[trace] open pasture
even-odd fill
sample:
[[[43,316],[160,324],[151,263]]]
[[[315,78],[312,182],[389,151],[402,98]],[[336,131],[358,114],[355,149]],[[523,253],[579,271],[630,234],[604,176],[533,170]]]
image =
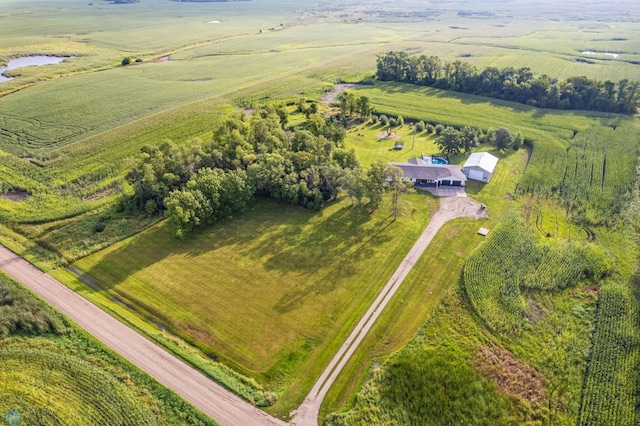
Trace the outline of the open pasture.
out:
[[[306,6],[306,1],[293,2],[285,0],[274,2],[253,1],[239,2],[179,2],[160,0],[150,0],[124,5],[110,4],[106,2],[87,2],[83,0],[64,0],[55,2],[16,2],[13,8],[4,2],[1,10],[3,25],[0,31],[1,47],[13,47],[17,45],[34,45],[61,38],[106,48],[115,52],[128,52],[145,55],[167,51],[184,46],[239,34],[254,33],[294,21],[300,16],[299,9]]]
[[[640,45],[638,41],[638,29],[632,24],[621,23],[602,26],[598,28],[591,28],[580,22],[563,23],[549,22],[523,36],[484,35],[456,39],[454,43],[495,47],[496,49],[476,62],[477,67],[529,67],[536,73],[562,78],[583,75],[593,79],[617,81],[624,79],[636,80],[639,73]],[[606,53],[617,54],[615,57]]]

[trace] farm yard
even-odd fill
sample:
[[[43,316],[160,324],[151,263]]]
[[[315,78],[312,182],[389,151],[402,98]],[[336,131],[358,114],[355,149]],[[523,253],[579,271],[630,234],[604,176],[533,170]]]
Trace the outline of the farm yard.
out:
[[[0,82],[0,242],[266,412],[286,421],[396,268],[440,204],[436,196],[423,192],[404,195],[397,221],[391,212],[392,197],[386,193],[377,209],[343,189],[319,211],[278,203],[260,194],[245,209],[177,240],[159,212],[131,211],[125,202],[136,189],[126,177],[140,160],[143,147],[171,142],[179,149],[199,145],[206,154],[231,115],[247,122],[267,104],[287,111],[280,130],[286,135],[314,129],[315,110],[346,130],[340,153],[350,152],[363,171],[425,155],[440,155],[440,133],[447,128],[473,128],[485,135],[503,127],[524,137],[524,146],[499,150],[488,138],[473,145],[470,152],[488,151],[500,159],[490,183],[467,181],[466,195],[487,206],[489,220],[456,219],[443,227],[338,377],[321,407],[319,422],[330,425],[432,423],[517,424],[629,424],[638,423],[638,268],[640,127],[637,116],[577,110],[555,110],[434,88],[374,79],[377,56],[392,50],[470,63],[479,69],[521,67],[559,79],[581,76],[602,81],[639,80],[638,5],[629,1],[619,8],[590,3],[543,1],[541,8],[520,0],[493,6],[451,2],[447,7],[422,1],[317,4],[309,1],[188,2],[149,0],[128,4],[64,0],[55,7],[36,0],[0,5],[0,67],[13,58],[34,55],[65,56],[60,64],[10,70],[11,81]],[[118,413],[97,409],[105,402],[81,396],[105,387],[117,407],[135,413],[136,423],[206,424],[209,420],[135,371],[73,331],[71,337],[50,333],[0,339],[1,376],[8,383],[25,382],[17,367],[29,362],[29,374],[48,386],[72,389],[54,410],[62,421],[117,422]],[[320,101],[338,83],[357,83],[346,92],[369,100],[373,115],[343,114],[339,96],[329,106]],[[36,414],[47,417],[44,399],[12,399],[0,408],[33,406]],[[87,418],[73,418],[65,408],[83,398]],[[467,150],[449,156],[450,164],[462,166],[471,153]],[[74,372],[95,382],[69,385]],[[59,364],[59,374],[47,375],[44,365]],[[508,386],[513,381],[530,383],[525,389]],[[490,230],[486,237],[476,234],[480,225]],[[14,395],[23,395],[21,385],[11,385]],[[292,164],[311,160],[300,154]]]

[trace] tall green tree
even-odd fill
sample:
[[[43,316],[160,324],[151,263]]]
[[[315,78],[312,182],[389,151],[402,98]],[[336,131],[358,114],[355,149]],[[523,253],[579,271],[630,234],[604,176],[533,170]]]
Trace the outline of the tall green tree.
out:
[[[385,189],[385,181],[387,177],[385,164],[380,161],[371,164],[368,170],[367,169],[364,185],[364,193],[369,200],[369,204],[373,210],[377,209],[382,202]]]
[[[401,195],[413,191],[413,183],[407,179],[403,171],[399,168],[395,166],[390,166],[385,169],[387,177],[388,185],[388,189],[391,193],[391,205],[393,220],[395,221],[399,212],[402,210],[402,204]]]
[[[177,238],[182,238],[197,226],[206,223],[212,212],[209,202],[205,196],[197,189],[193,190],[185,189],[183,190],[175,190],[166,198],[166,210],[165,215],[174,234]]]
[[[254,194],[254,189],[249,180],[247,173],[243,170],[231,170],[226,172],[222,181],[220,195],[220,216],[225,217],[237,212],[244,210]]]
[[[372,107],[371,102],[369,97],[365,96],[362,96],[357,99],[357,110],[360,115],[364,118],[366,118],[370,116],[372,112]]]
[[[360,205],[365,195],[365,188],[366,184],[364,171],[359,167],[344,169],[339,181],[341,188],[346,191],[351,200],[352,204]]]
[[[625,79],[620,81],[617,85],[613,82],[592,80],[582,76],[572,77],[562,80],[544,75],[535,75],[528,67],[498,69],[493,66],[480,71],[469,63],[459,60],[441,63],[438,57],[410,56],[405,52],[390,51],[377,57],[377,78],[382,81],[393,81],[430,86],[484,96],[513,101],[538,107],[566,109],[581,109],[632,114],[636,112],[640,102],[640,82],[631,82]]]
[[[450,127],[446,127],[440,134],[435,143],[439,148],[442,153],[446,155],[455,155],[461,153],[465,146],[465,142],[462,134],[457,130]]]
[[[360,165],[359,161],[355,147],[348,148],[337,148],[333,150],[332,155],[332,160],[339,165],[342,169],[354,169],[359,167]]]
[[[495,131],[494,141],[494,145],[500,150],[504,150],[512,146],[513,142],[513,137],[510,131],[506,128],[502,127]]]

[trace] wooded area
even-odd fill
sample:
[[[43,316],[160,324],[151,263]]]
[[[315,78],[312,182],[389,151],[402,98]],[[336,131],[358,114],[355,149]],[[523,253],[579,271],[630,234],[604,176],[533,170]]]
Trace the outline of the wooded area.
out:
[[[516,69],[511,67],[501,69],[490,67],[480,70],[470,63],[459,60],[447,63],[436,56],[411,56],[405,51],[391,51],[378,56],[376,77],[382,81],[394,81],[427,86],[522,103],[543,108],[585,110],[632,114],[636,113],[640,98],[640,82],[625,79],[618,82],[593,80],[583,76],[571,77],[564,81],[545,74],[537,75],[526,67]]]
[[[344,148],[345,131],[341,124],[318,114],[310,114],[301,128],[286,128],[287,114],[283,107],[270,105],[256,110],[252,116],[228,117],[222,125],[216,129],[210,141],[197,140],[181,146],[166,141],[159,146],[147,146],[142,149],[141,160],[126,176],[135,193],[123,198],[125,206],[151,215],[164,212],[178,237],[198,226],[214,222],[244,209],[247,203],[254,195],[265,196],[286,204],[299,205],[311,210],[319,210],[330,200],[336,197],[339,189],[344,189],[355,203],[361,204],[365,196],[372,211],[381,203],[387,175],[383,162],[375,164],[365,172],[361,167],[354,148]]]

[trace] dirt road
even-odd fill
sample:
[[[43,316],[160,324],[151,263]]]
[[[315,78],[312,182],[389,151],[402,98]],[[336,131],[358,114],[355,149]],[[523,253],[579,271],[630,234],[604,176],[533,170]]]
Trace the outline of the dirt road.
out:
[[[334,85],[334,89],[332,91],[328,92],[321,97],[320,102],[322,104],[327,105],[337,100],[340,93],[347,90],[361,86],[360,84],[351,84],[339,83]]]
[[[235,426],[242,425],[284,425],[285,423],[268,415],[212,381],[174,356],[112,317],[71,290],[50,276],[42,272],[3,246],[0,246],[0,269],[24,285],[54,307],[70,318],[88,332],[166,386],[172,389],[199,409],[223,425]]]
[[[468,198],[462,192],[461,196],[441,198],[439,210],[434,214],[429,223],[419,238],[374,302],[350,335],[319,378],[301,406],[294,412],[293,423],[297,426],[317,426],[319,410],[326,394],[344,366],[410,271],[439,230],[446,222],[459,217],[471,217],[480,218],[487,217],[486,211],[476,202]]]

